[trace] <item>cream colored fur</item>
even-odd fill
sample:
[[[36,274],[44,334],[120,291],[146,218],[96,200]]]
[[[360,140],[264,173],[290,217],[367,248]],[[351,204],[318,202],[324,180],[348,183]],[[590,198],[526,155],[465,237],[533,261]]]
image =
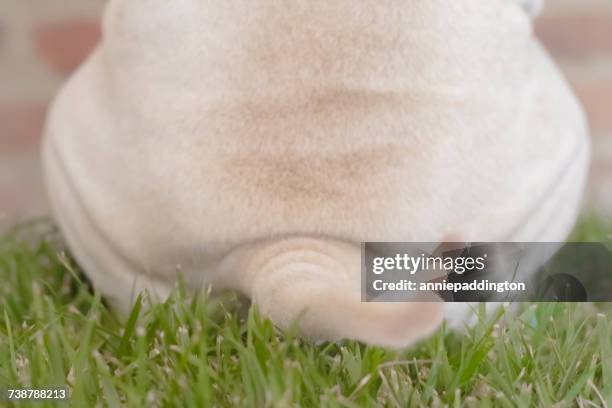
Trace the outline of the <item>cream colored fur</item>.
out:
[[[299,316],[303,334],[320,339],[350,338],[395,347],[406,345],[431,332],[443,318],[443,303],[360,303],[360,241],[440,241],[451,235],[470,241],[519,240],[563,240],[574,222],[581,196],[589,153],[585,121],[576,100],[533,35],[532,20],[536,2],[513,0],[382,0],[111,0],[106,11],[103,42],[57,97],[48,120],[44,151],[48,187],[57,219],[71,247],[96,287],[120,308],[127,309],[137,290],[146,288],[164,297],[180,271],[192,289],[206,284],[247,293],[279,326],[288,326]]]

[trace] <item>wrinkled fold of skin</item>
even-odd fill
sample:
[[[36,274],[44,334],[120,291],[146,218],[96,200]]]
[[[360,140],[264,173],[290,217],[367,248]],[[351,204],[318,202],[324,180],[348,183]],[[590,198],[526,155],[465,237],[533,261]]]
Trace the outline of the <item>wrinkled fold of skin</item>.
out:
[[[563,241],[575,220],[586,175],[589,152],[586,123],[576,100],[531,31],[535,2],[511,0],[472,1],[338,0],[226,0],[111,0],[105,13],[103,41],[58,95],[49,116],[43,150],[46,178],[55,216],[75,256],[95,285],[114,305],[126,311],[139,290],[146,289],[162,298],[168,294],[179,272],[193,290],[205,285],[244,292],[276,323],[285,328],[297,319],[305,336],[331,340],[350,338],[393,347],[405,346],[429,334],[444,319],[443,303],[360,303],[360,241],[405,241],[438,242],[451,235],[467,241]]]

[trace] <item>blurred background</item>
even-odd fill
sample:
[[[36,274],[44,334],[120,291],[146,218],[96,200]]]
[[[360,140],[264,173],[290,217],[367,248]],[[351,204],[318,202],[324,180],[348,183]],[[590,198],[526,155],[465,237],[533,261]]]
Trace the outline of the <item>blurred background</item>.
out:
[[[11,225],[19,221],[48,213],[38,156],[38,148],[47,108],[57,90],[95,45],[100,35],[98,21],[104,5],[104,0],[0,0],[0,227]],[[549,0],[536,26],[536,33],[559,64],[587,111],[593,137],[594,155],[585,205],[589,209],[612,215],[612,0]]]

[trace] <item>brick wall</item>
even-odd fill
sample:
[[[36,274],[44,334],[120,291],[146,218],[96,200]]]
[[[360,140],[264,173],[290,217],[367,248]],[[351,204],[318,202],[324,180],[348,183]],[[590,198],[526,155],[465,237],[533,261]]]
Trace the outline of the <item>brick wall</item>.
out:
[[[0,225],[39,214],[45,214],[47,209],[38,160],[38,145],[47,105],[60,85],[90,50],[100,36],[97,21],[103,6],[103,0],[0,0]],[[560,65],[584,104],[591,122],[595,151],[587,200],[589,204],[610,213],[612,209],[612,0],[550,0],[545,12],[538,22],[536,31]]]
[[[607,214],[612,214],[612,0],[549,0],[545,13],[538,21],[535,32],[545,44],[562,69],[583,104],[588,115],[593,138],[594,154],[587,196],[588,205],[595,207]]]
[[[104,2],[100,0],[0,0],[0,226],[11,224],[18,220],[46,213],[47,207],[38,158],[38,147],[47,107],[53,96],[66,78],[82,60],[99,38],[98,19]]]

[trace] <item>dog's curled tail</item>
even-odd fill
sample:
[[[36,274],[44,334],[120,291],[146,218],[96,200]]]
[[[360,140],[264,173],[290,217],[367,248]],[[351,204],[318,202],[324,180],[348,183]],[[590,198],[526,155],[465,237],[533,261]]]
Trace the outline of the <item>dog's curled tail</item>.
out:
[[[283,329],[296,325],[302,335],[317,340],[355,339],[371,344],[397,348],[406,346],[431,333],[442,322],[443,306],[440,302],[411,302],[403,303],[361,302],[361,255],[359,245],[329,239],[313,238],[287,238],[248,245],[230,255],[222,272],[224,282],[234,282],[228,285],[240,290],[250,297],[262,313]]]

